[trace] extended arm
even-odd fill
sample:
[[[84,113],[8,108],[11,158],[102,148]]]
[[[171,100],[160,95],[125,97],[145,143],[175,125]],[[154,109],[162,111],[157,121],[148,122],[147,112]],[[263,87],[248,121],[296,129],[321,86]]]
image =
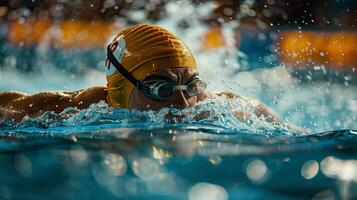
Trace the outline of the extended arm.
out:
[[[0,93],[0,119],[14,119],[17,121],[21,120],[24,116],[35,117],[40,115],[47,111],[53,111],[57,113],[62,112],[65,108],[70,107],[76,107],[80,109],[87,108],[90,104],[99,102],[101,100],[105,100],[106,92],[104,87],[94,87],[79,91],[69,92],[43,92],[32,95],[28,95],[23,93],[14,92]]]
[[[262,117],[268,122],[279,125],[284,126],[293,131],[297,131],[301,132],[308,133],[311,131],[290,123],[287,123],[280,119],[276,113],[270,108],[259,101],[255,99],[251,98],[243,98],[239,96],[232,93],[226,92],[223,93],[218,94],[221,95],[225,95],[230,98],[236,98],[240,100],[245,101],[252,105],[254,113],[257,117]],[[243,111],[235,113],[236,117],[241,120],[246,121],[250,119],[251,118],[251,114],[248,110],[243,110]]]
[[[257,116],[259,117],[263,116],[265,118],[267,122],[275,123],[276,124],[285,126],[289,129],[293,131],[296,131],[306,133],[311,133],[311,130],[303,128],[294,124],[285,122],[281,120],[275,112],[270,108],[259,101],[255,99],[250,99],[250,101],[254,107],[254,110]]]

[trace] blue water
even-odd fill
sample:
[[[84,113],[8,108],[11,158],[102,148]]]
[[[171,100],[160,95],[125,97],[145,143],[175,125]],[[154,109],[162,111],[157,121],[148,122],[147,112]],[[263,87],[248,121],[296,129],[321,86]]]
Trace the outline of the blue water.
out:
[[[181,110],[164,109],[158,112],[112,109],[102,102],[84,110],[69,108],[59,114],[48,112],[34,119],[24,118],[19,124],[11,121],[0,122],[0,199],[354,199],[357,195],[355,190],[357,180],[357,87],[349,81],[335,83],[318,79],[305,83],[291,76],[288,68],[280,66],[265,70],[252,70],[247,72],[229,72],[234,69],[227,66],[221,67],[219,79],[216,77],[219,62],[214,63],[212,52],[198,55],[200,66],[210,66],[211,68],[200,67],[202,79],[207,80],[211,91],[230,91],[244,96],[252,96],[273,108],[283,120],[310,129],[313,134],[308,135],[299,132],[291,132],[282,126],[275,126],[253,115],[252,120],[247,123],[239,122],[233,115],[233,111],[239,111],[241,103],[233,102],[230,104],[223,98],[219,102],[205,102],[193,108]],[[49,90],[76,90],[94,85],[104,85],[104,73],[92,69],[79,73],[67,72],[48,66],[56,64],[36,65],[41,72],[38,75],[36,69],[29,73],[19,70],[10,70],[5,67],[0,71],[0,91],[17,90],[32,93]],[[227,55],[220,50],[215,56]],[[186,117],[171,118],[167,114]],[[205,117],[194,117],[201,113],[206,113]],[[203,65],[208,59],[213,65]]]
[[[0,193],[2,199],[267,199],[321,199],[329,197],[340,199],[351,199],[357,197],[355,190],[357,179],[357,131],[349,130],[333,131],[308,135],[298,132],[290,132],[284,127],[274,126],[257,117],[247,124],[232,117],[233,109],[228,104],[211,102],[203,103],[193,108],[182,110],[163,109],[157,112],[152,111],[142,112],[133,110],[113,109],[102,102],[84,110],[70,108],[59,114],[50,112],[33,119],[24,119],[21,123],[1,122],[0,141],[1,160]],[[192,114],[197,114],[203,112],[211,112],[204,118],[192,118]],[[184,119],[166,118],[168,113],[175,115],[185,115]]]
[[[164,109],[157,112],[113,109],[102,102],[83,110],[69,108],[59,114],[49,112],[33,119],[25,118],[19,123],[8,121],[0,122],[0,199],[187,199],[191,200],[262,199],[357,199],[357,134],[357,97],[356,74],[325,73],[325,66],[316,66],[310,70],[298,73],[279,61],[273,46],[280,30],[261,29],[244,31],[237,21],[222,23],[222,29],[228,45],[211,51],[202,51],[202,37],[209,27],[201,21],[215,6],[209,2],[194,5],[188,1],[171,1],[166,5],[167,15],[163,19],[153,22],[137,19],[138,22],[153,23],[166,27],[185,41],[194,53],[202,79],[208,82],[208,91],[228,91],[244,96],[249,96],[260,100],[274,110],[285,121],[311,130],[311,134],[289,131],[286,127],[273,125],[255,116],[246,124],[234,118],[233,111],[241,110],[240,103],[224,100],[207,102],[184,110]],[[77,49],[64,50],[55,48],[43,41],[37,46],[27,47],[6,43],[7,24],[0,24],[0,92],[14,90],[31,93],[52,90],[62,91],[83,89],[90,86],[105,85],[104,49],[81,50]],[[117,23],[119,27],[127,27],[130,23],[121,18]],[[240,51],[235,47],[238,29],[240,33]],[[319,74],[325,76],[315,78],[312,74]],[[141,15],[138,10],[133,16]],[[167,116],[185,116],[175,118]]]

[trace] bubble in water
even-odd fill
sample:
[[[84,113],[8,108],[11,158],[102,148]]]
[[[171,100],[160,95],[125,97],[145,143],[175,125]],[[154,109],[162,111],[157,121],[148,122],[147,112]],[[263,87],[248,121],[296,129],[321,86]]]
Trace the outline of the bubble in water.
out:
[[[325,176],[332,178],[335,178],[346,181],[357,181],[357,160],[341,160],[332,156],[328,156],[322,160],[320,164],[321,168],[321,170]]]
[[[246,170],[246,174],[248,177],[252,182],[261,183],[265,181],[267,177],[268,173],[268,169],[265,163],[261,160],[253,160],[247,165]]]
[[[310,179],[314,178],[317,174],[319,170],[319,165],[317,161],[315,160],[311,160],[306,162],[305,162],[302,167],[301,170],[301,175],[306,179]]]
[[[188,196],[189,196],[189,200],[228,200],[228,194],[226,190],[222,187],[218,185],[214,184],[206,183],[202,182],[195,185],[190,189]]]
[[[214,165],[218,165],[222,162],[222,158],[219,156],[213,156],[209,158],[209,162]]]
[[[155,179],[159,177],[160,173],[162,170],[160,165],[159,164],[159,163],[152,159],[148,158],[140,158],[133,161],[132,168],[135,174],[142,179],[146,180]]]
[[[125,174],[127,169],[127,165],[125,160],[121,155],[113,153],[105,153],[103,157],[103,163],[110,174],[117,176],[121,176]]]
[[[72,160],[75,164],[83,166],[83,165],[87,165],[89,161],[89,156],[87,152],[83,147],[77,146],[75,147],[73,147],[70,151],[70,155]]]

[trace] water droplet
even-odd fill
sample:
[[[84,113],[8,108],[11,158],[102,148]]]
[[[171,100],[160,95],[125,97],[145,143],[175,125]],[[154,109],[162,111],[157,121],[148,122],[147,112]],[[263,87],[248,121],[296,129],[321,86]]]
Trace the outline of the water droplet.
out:
[[[133,171],[136,175],[142,179],[146,180],[147,179],[153,179],[158,178],[158,176],[162,170],[159,164],[159,163],[152,159],[148,158],[141,158],[134,160],[132,166]]]
[[[317,161],[315,160],[311,160],[306,162],[305,162],[302,167],[301,170],[301,175],[306,179],[310,179],[314,178],[317,174],[319,170],[319,165]]]
[[[121,155],[113,153],[108,153],[104,154],[103,164],[107,167],[106,168],[110,174],[117,176],[121,176],[125,174],[127,169],[127,165],[125,160]]]
[[[206,183],[202,182],[195,185],[191,188],[188,195],[189,195],[189,200],[227,200],[228,198],[228,194],[226,190],[222,187],[218,185],[214,184]]]
[[[268,169],[265,163],[261,160],[252,160],[247,166],[246,170],[246,174],[248,177],[252,182],[261,183],[265,181],[267,177],[268,173]]]

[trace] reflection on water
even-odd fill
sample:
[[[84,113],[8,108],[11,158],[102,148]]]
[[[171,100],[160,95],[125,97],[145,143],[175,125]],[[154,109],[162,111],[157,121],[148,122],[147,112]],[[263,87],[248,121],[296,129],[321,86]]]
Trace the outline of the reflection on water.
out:
[[[224,97],[201,103],[194,107],[182,110],[168,109],[141,112],[135,110],[113,109],[103,102],[91,105],[88,109],[81,110],[69,108],[58,114],[49,111],[36,118],[25,118],[19,123],[7,121],[1,123],[0,138],[1,163],[0,190],[1,199],[36,199],[41,198],[40,194],[50,198],[73,199],[103,198],[108,199],[215,199],[260,199],[264,198],[281,199],[307,198],[322,199],[326,198],[349,199],[357,197],[355,192],[352,188],[356,186],[357,160],[355,155],[357,138],[356,131],[351,130],[319,133],[308,135],[297,132],[290,132],[283,126],[275,126],[252,114],[251,122],[245,123],[237,119],[233,113],[242,109],[249,110],[249,104],[238,104],[236,99],[229,100]],[[178,119],[165,117],[169,114],[185,116]],[[205,117],[199,117],[203,112]]]
[[[333,178],[337,178],[343,181],[348,181],[357,182],[357,160],[341,160],[332,156],[328,156],[330,157],[327,157],[321,161],[321,169],[324,174],[329,177]]]
[[[27,177],[31,176],[32,172],[32,165],[31,160],[27,157],[21,154],[15,156],[14,161],[14,166],[17,172],[23,176],[23,177]]]
[[[306,136],[300,136],[265,134],[220,128],[211,125],[189,124],[169,124],[147,128],[142,127],[126,128],[110,128],[113,124],[106,124],[107,128],[91,131],[91,124],[83,125],[80,132],[51,132],[50,128],[45,132],[37,132],[35,127],[31,129],[2,131],[1,148],[2,156],[0,157],[2,174],[0,181],[1,198],[7,199],[30,198],[40,198],[40,194],[50,198],[75,199],[101,198],[110,199],[196,199],[260,199],[264,198],[283,199],[305,198],[322,199],[326,198],[349,199],[357,197],[353,189],[356,185],[356,159],[355,155],[357,139],[353,131],[328,132]],[[104,125],[99,117],[96,122],[98,126]],[[17,194],[17,190],[24,192]]]
[[[250,181],[258,183],[260,182],[264,182],[267,177],[268,173],[268,169],[264,162],[260,160],[254,160],[250,162],[249,163],[246,168],[246,174]]]
[[[247,100],[235,98],[231,99],[223,96],[212,99],[202,102],[194,106],[183,109],[168,108],[164,108],[158,111],[144,111],[121,109],[116,109],[109,107],[106,103],[102,101],[97,104],[93,104],[87,109],[80,110],[75,108],[67,108],[62,112],[58,114],[50,111],[45,113],[40,116],[34,118],[24,117],[21,122],[17,123],[8,119],[0,123],[1,128],[0,133],[13,130],[15,133],[20,131],[34,133],[58,132],[59,134],[76,133],[98,130],[105,128],[148,127],[146,128],[163,126],[168,123],[205,124],[216,127],[214,130],[219,132],[222,128],[233,130],[246,130],[258,134],[292,135],[296,134],[298,135],[304,133],[292,132],[283,124],[277,125],[268,122],[262,117],[258,117],[253,110],[253,105]],[[236,113],[244,112],[250,118],[244,121],[237,117]]]
[[[222,187],[218,185],[207,183],[198,183],[192,187],[189,192],[189,200],[199,200],[203,199],[212,200],[228,200],[228,195],[225,189]]]
[[[311,160],[306,162],[305,162],[302,167],[301,170],[301,176],[302,176],[306,179],[311,179],[315,177],[319,171],[319,165],[317,161],[315,160]]]
[[[290,122],[312,129],[315,134],[307,136],[287,131],[285,127],[274,126],[253,115],[252,121],[244,123],[236,119],[233,112],[244,109],[240,101],[227,103],[226,99],[201,104],[183,111],[164,109],[158,112],[143,112],[111,109],[103,102],[84,110],[69,108],[59,114],[50,112],[33,119],[26,118],[18,124],[8,120],[0,123],[0,199],[97,199],[212,199],[216,200],[235,199],[357,199],[356,186],[357,179],[356,132],[351,130],[320,133],[324,131],[356,128],[357,95],[354,74],[329,73],[327,64],[336,63],[343,69],[345,63],[356,61],[353,56],[345,54],[346,49],[335,45],[332,39],[326,50],[324,42],[314,46],[312,60],[310,54],[305,48],[311,38],[323,39],[324,35],[337,35],[333,32],[317,37],[312,33],[301,34],[301,27],[291,27],[299,31],[288,31],[282,34],[258,17],[260,12],[254,8],[256,1],[238,1],[237,10],[223,9],[227,15],[217,19],[217,26],[213,27],[203,22],[211,17],[212,12],[221,6],[218,2],[194,3],[187,1],[168,1],[161,7],[166,16],[154,22],[178,34],[192,49],[196,57],[200,74],[208,82],[210,91],[229,91],[242,95],[256,97],[276,110],[280,116]],[[6,37],[7,24],[0,24],[0,91],[11,90],[34,92],[53,90],[76,90],[91,86],[105,84],[104,63],[105,52],[101,49],[91,50],[77,50],[75,46],[83,48],[99,47],[113,31],[112,26],[124,27],[133,22],[155,23],[145,18],[150,13],[141,9],[124,13],[125,18],[116,16],[113,24],[88,23],[80,21],[58,21],[52,25],[47,20],[30,23],[15,23],[11,33],[20,34],[18,38]],[[315,62],[310,70],[302,71],[298,76],[287,66],[278,63],[277,47],[273,43],[282,36],[287,37],[281,44],[288,42],[285,59],[306,67],[304,61]],[[267,5],[261,6],[265,17],[275,13],[274,1],[268,1]],[[24,48],[34,34],[48,36],[35,42],[40,45]],[[166,118],[168,114],[185,116],[184,118],[171,121]],[[44,23],[46,30],[35,28],[31,30],[28,26]],[[20,13],[29,13],[28,9],[19,9],[20,22],[27,18]],[[253,27],[248,23],[240,23],[244,17],[253,18]],[[327,80],[314,80],[314,73],[327,76]],[[115,6],[115,1],[104,1],[105,9]],[[73,1],[62,1],[50,9],[55,9]],[[305,42],[295,46],[295,37],[300,38]],[[61,32],[69,34],[67,40],[62,40]],[[341,82],[334,83],[332,75],[336,75]],[[0,16],[5,14],[4,7],[0,7]],[[282,9],[283,16],[292,17]],[[236,19],[226,19],[237,13]],[[100,34],[94,38],[91,32]],[[80,9],[91,10],[82,5]]]
[[[127,169],[127,165],[125,160],[120,154],[110,153],[103,153],[103,164],[107,167],[107,171],[111,173],[112,175],[116,176],[120,176],[125,175]]]

